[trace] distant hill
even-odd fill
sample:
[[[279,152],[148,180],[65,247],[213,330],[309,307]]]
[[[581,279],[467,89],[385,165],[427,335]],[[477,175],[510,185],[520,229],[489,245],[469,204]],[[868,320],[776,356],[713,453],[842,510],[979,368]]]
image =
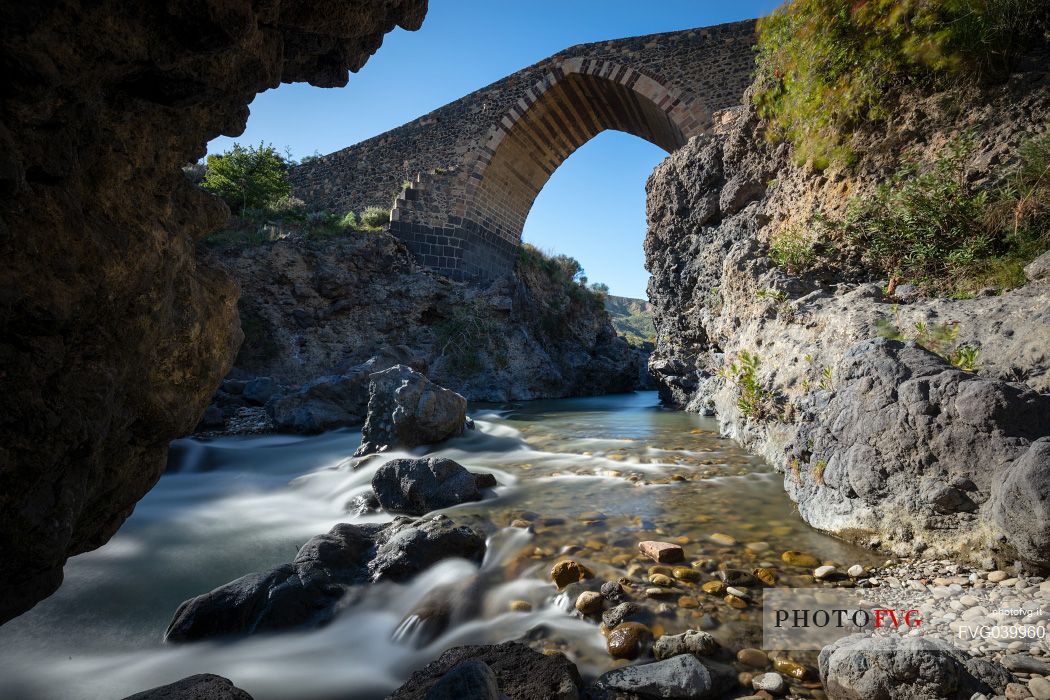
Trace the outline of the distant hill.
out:
[[[625,338],[631,345],[641,345],[645,343],[651,343],[655,341],[655,331],[651,306],[647,300],[608,295],[605,300],[605,306],[611,317],[613,325],[619,334]]]

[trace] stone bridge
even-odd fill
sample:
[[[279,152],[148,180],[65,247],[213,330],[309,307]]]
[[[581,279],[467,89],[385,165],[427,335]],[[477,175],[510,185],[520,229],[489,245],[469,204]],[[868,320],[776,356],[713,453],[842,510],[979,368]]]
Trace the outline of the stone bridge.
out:
[[[558,166],[577,149],[606,128],[634,134],[670,152],[710,127],[716,112],[739,104],[753,69],[754,20],[703,28],[578,45],[522,70],[398,128],[295,168],[291,174],[296,193],[313,208],[342,212],[393,204],[390,228],[425,266],[457,279],[483,280],[507,273],[513,267],[524,223],[536,196]]]

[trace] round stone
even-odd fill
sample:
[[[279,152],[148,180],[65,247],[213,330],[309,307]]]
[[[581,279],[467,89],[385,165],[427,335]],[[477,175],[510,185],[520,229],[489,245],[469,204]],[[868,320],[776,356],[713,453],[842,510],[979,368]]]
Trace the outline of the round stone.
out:
[[[1028,690],[1032,696],[1038,700],[1050,700],[1050,680],[1040,677],[1034,677],[1029,680],[1028,686]]]
[[[649,577],[649,582],[656,586],[667,587],[673,586],[674,581],[670,577],[663,574],[654,574]]]
[[[552,579],[560,589],[572,583],[582,580],[585,576],[585,569],[577,562],[571,559],[558,562],[553,566],[550,574]]]
[[[652,636],[648,627],[640,623],[632,622],[624,622],[615,627],[609,634],[607,641],[607,650],[612,657],[622,659],[636,659]]]
[[[808,674],[808,670],[804,665],[786,658],[781,657],[774,660],[774,668],[780,673],[799,680],[805,680]]]
[[[755,554],[762,553],[769,550],[771,546],[768,542],[761,541],[748,543],[745,546],[748,552]]]
[[[600,593],[589,591],[585,591],[579,595],[575,603],[575,608],[585,615],[593,615],[601,612],[603,599]]]
[[[532,611],[533,607],[529,601],[519,599],[511,601],[509,607],[511,611],[518,612],[528,612]]]
[[[775,573],[772,569],[764,567],[761,567],[753,569],[752,574],[753,576],[767,586],[773,586],[777,583],[777,578]]]
[[[746,609],[748,605],[747,601],[735,595],[726,595],[723,600],[732,607],[738,609]]]
[[[737,544],[737,540],[731,536],[723,533],[711,533],[708,538],[713,543],[723,546],[734,546]]]
[[[819,566],[820,562],[816,557],[811,554],[797,551],[786,551],[781,555],[781,559],[786,563],[793,566],[808,568],[813,568]]]
[[[713,595],[722,595],[726,589],[726,584],[721,581],[713,581],[704,582],[701,588],[706,593]]]
[[[675,579],[686,582],[693,583],[700,581],[701,576],[700,572],[688,567],[674,567],[672,574]]]
[[[848,568],[847,573],[851,578],[859,578],[865,575],[865,568],[858,564],[856,564]]]
[[[615,581],[606,581],[601,587],[601,595],[608,600],[612,602],[620,602],[624,596],[625,592],[622,585]]]
[[[757,691],[765,691],[774,695],[779,695],[783,693],[785,689],[785,684],[784,680],[779,673],[773,672],[768,672],[757,676],[752,679],[752,687]]]
[[[769,660],[765,652],[754,648],[743,648],[737,652],[736,658],[738,662],[746,666],[759,669],[766,668],[769,664]]]
[[[699,607],[700,603],[695,597],[687,596],[683,596],[678,599],[678,603],[679,607],[690,609],[694,609]]]
[[[987,577],[988,581],[995,583],[998,583],[1005,580],[1010,577],[1006,572],[1001,570],[997,570],[989,573]]]
[[[826,579],[832,576],[837,572],[836,567],[828,565],[816,567],[813,573],[814,578],[819,580]]]

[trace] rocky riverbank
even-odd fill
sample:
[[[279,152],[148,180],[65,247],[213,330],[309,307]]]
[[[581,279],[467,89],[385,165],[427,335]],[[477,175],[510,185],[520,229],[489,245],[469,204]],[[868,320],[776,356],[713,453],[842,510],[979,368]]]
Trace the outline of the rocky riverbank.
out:
[[[867,272],[857,258],[818,239],[802,249],[812,266],[785,263],[784,238],[845,214],[851,198],[871,196],[892,172],[898,153],[911,151],[919,162],[929,163],[964,134],[976,134],[965,163],[965,181],[991,186],[1005,176],[1021,142],[1043,129],[1050,102],[1050,85],[1044,56],[1000,85],[967,95],[916,95],[881,131],[857,136],[858,162],[850,169],[822,173],[794,162],[790,146],[770,142],[753,105],[722,114],[717,133],[695,139],[658,166],[648,184],[649,232],[645,243],[658,338],[650,367],[668,404],[718,416],[722,431],[768,459],[784,476],[784,486],[806,520],[822,530],[900,555],[964,558],[986,566],[1020,561],[1031,572],[1050,562],[1050,394],[1050,279],[1046,254],[1026,267],[1027,283],[1002,293],[990,288],[962,298],[940,298]]]
[[[452,281],[419,266],[400,242],[384,232],[360,232],[321,240],[301,238],[237,248],[210,248],[204,257],[228,269],[241,286],[240,314],[246,337],[233,371],[206,413],[201,429],[247,433],[272,428],[311,433],[363,421],[368,374],[401,362],[426,373],[429,378],[471,400],[493,402],[606,394],[633,390],[640,383],[642,357],[618,336],[603,305],[603,295],[578,284],[559,260],[534,251],[524,252],[514,274],[482,286]],[[327,403],[327,419],[314,423],[289,417],[289,412],[310,402]]]

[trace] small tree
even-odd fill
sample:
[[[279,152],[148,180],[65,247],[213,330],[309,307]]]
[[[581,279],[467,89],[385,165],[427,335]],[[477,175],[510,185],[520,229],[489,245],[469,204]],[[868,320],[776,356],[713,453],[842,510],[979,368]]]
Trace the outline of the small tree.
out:
[[[258,147],[244,147],[236,143],[231,150],[219,155],[209,155],[207,159],[207,172],[201,185],[205,189],[223,198],[231,208],[239,209],[242,216],[248,208],[268,208],[281,198],[290,194],[291,188],[287,175],[288,162],[273,146],[260,143]]]

